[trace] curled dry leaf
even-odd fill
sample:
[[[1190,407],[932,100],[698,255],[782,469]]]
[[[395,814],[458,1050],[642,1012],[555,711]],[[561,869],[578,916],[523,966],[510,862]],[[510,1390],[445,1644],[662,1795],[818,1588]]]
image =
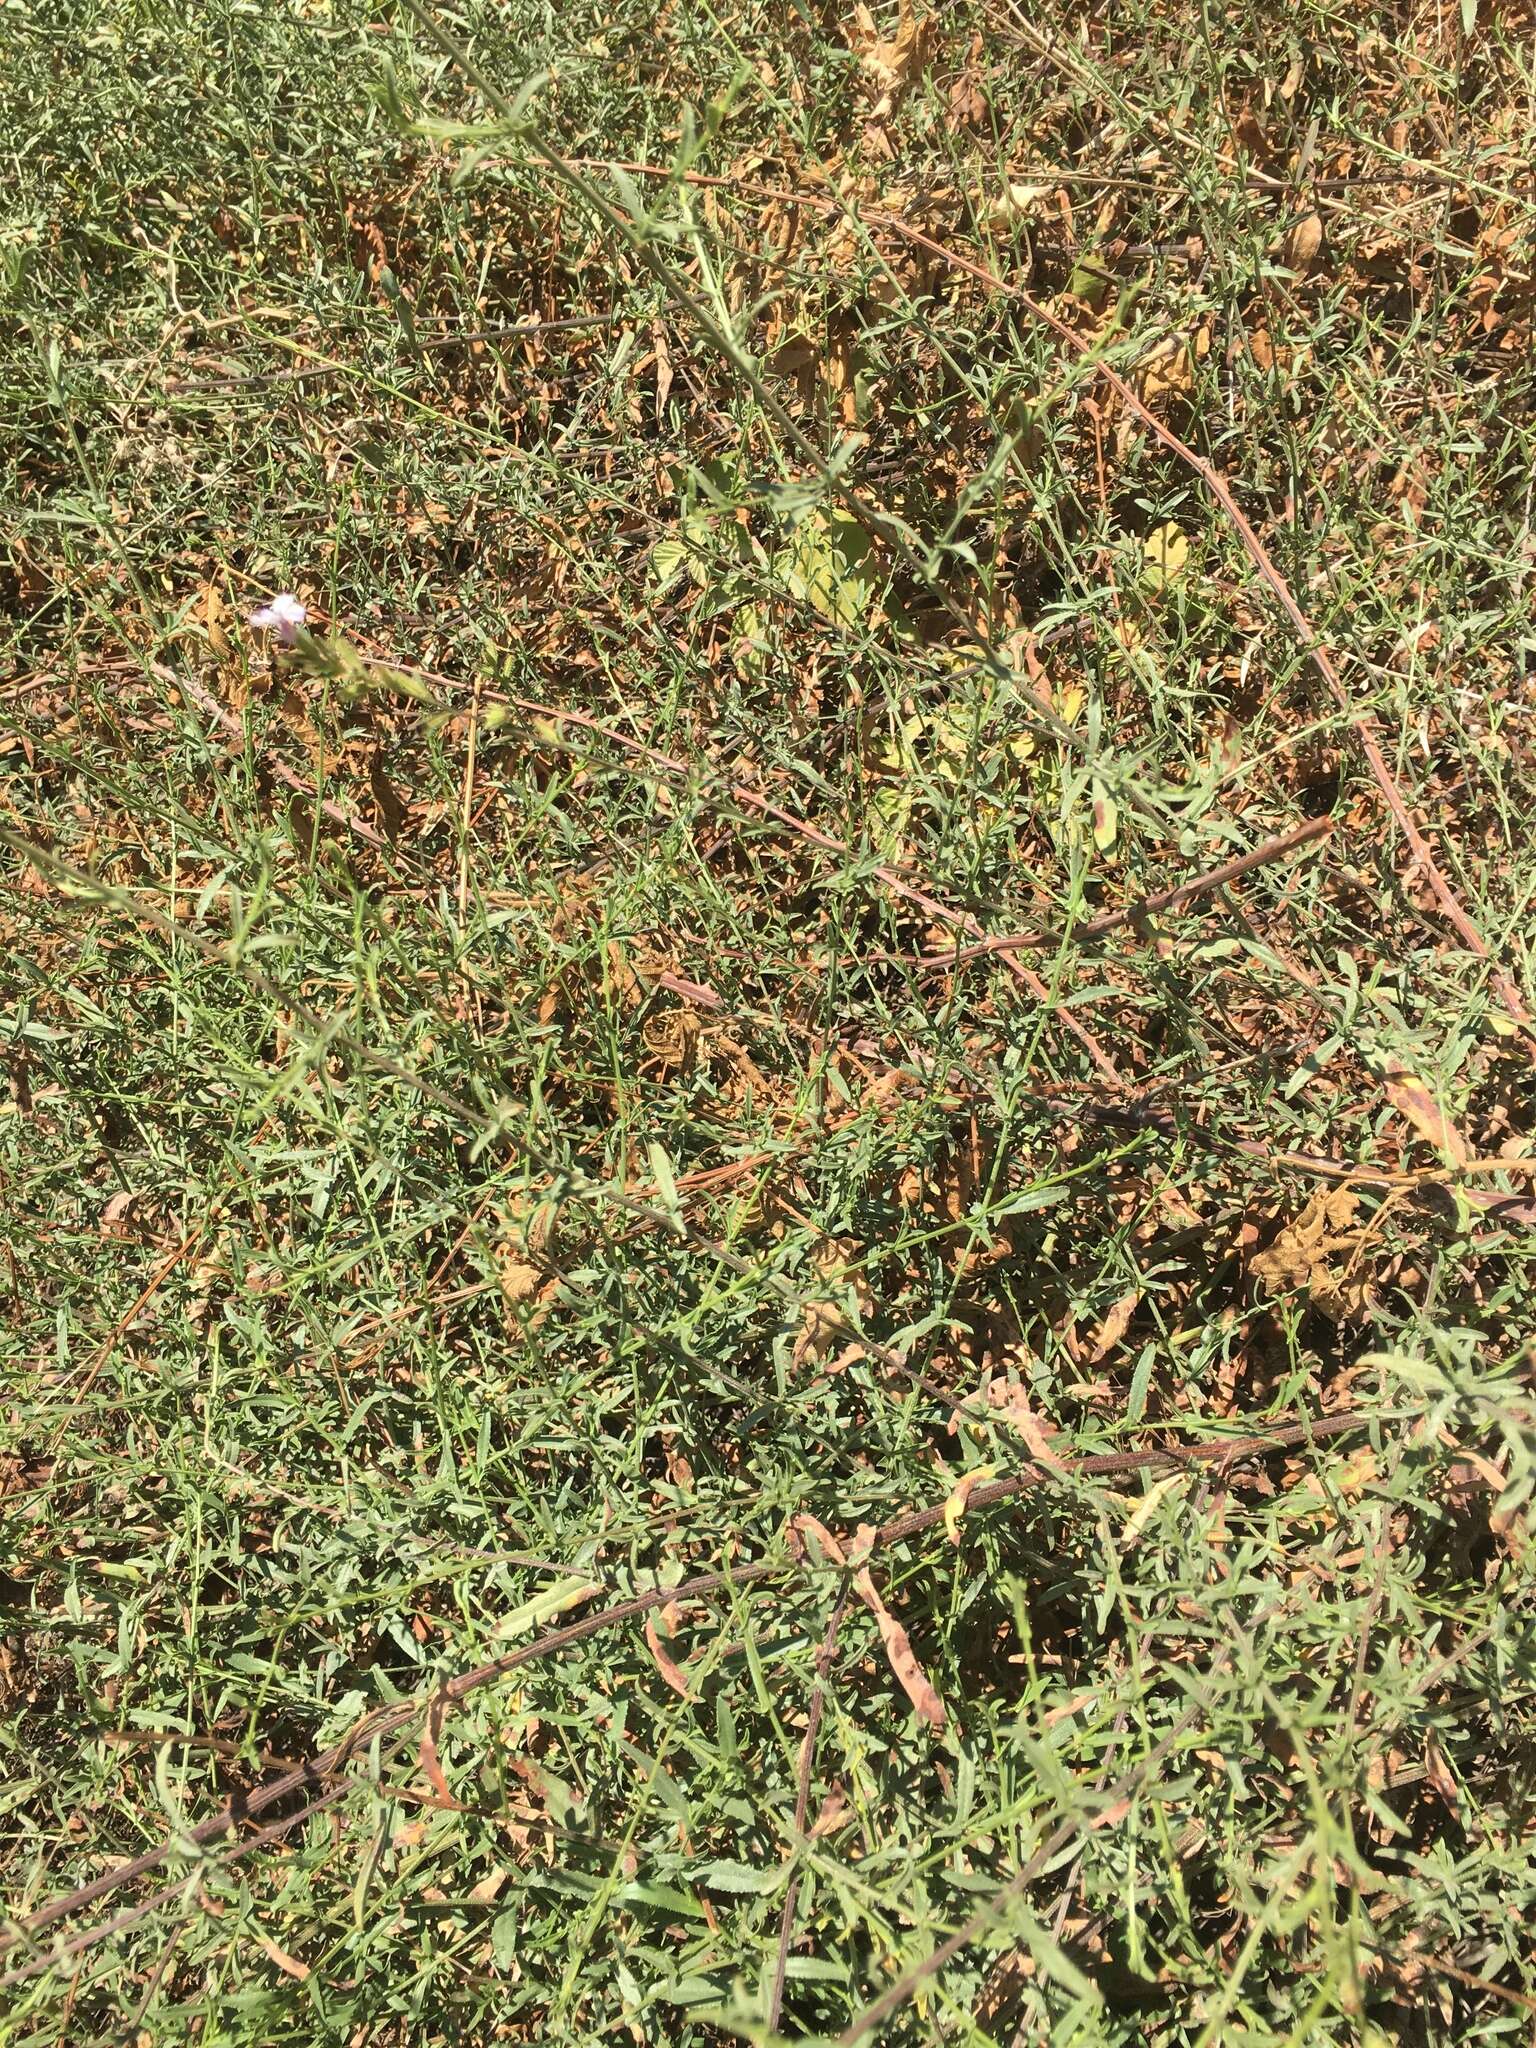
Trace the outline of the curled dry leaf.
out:
[[[799,1560],[804,1560],[809,1552],[805,1540],[807,1535],[813,1538],[823,1557],[829,1562],[840,1567],[845,1566],[846,1558],[841,1542],[812,1514],[806,1511],[792,1517],[788,1530],[788,1538],[792,1554]]]
[[[1311,212],[1293,224],[1284,237],[1281,247],[1281,259],[1287,269],[1304,274],[1315,268],[1321,259],[1324,243],[1324,226],[1319,214]]]
[[[945,1502],[943,1516],[945,1529],[951,1544],[958,1546],[961,1541],[960,1524],[968,1505],[970,1496],[976,1487],[995,1477],[997,1468],[994,1464],[988,1464],[964,1474],[951,1491]]]
[[[1135,1505],[1127,1521],[1121,1540],[1123,1550],[1129,1552],[1135,1545],[1160,1504],[1168,1494],[1185,1483],[1188,1474],[1175,1472],[1157,1481]]]
[[[113,1194],[104,1207],[99,1218],[100,1233],[105,1238],[125,1239],[132,1235],[131,1221],[133,1208],[139,1198],[136,1190],[120,1190]]]
[[[870,9],[862,3],[855,7],[847,38],[850,47],[857,55],[874,100],[865,125],[864,144],[871,154],[891,159],[896,153],[887,128],[904,93],[921,72],[928,55],[932,17],[915,15],[910,0],[901,0],[896,36],[889,41],[882,39]]]
[[[1001,1419],[1018,1432],[1035,1458],[1048,1469],[1061,1472],[1067,1469],[1063,1461],[1051,1446],[1050,1437],[1057,1432],[1035,1412],[1022,1386],[1010,1384],[1004,1386],[1000,1400],[995,1382],[989,1393],[989,1404]]]
[[[440,1729],[444,1705],[441,1694],[433,1698],[429,1708],[419,1747],[419,1762],[437,1803],[450,1808],[455,1804],[442,1769],[437,1744],[437,1736]]]
[[[895,1676],[920,1716],[936,1729],[946,1722],[943,1704],[913,1652],[905,1631],[887,1609],[867,1566],[858,1561],[872,1554],[876,1533],[872,1525],[861,1525],[850,1552],[814,1515],[804,1511],[791,1519],[788,1534],[791,1550],[798,1559],[807,1556],[807,1535],[827,1560],[843,1568],[851,1562],[856,1564],[852,1587],[876,1619],[887,1656]]]
[[[1459,1817],[1460,1809],[1459,1787],[1439,1747],[1434,1731],[1427,1732],[1425,1743],[1425,1768],[1427,1781],[1453,1816]]]
[[[261,1947],[270,1959],[283,1973],[299,1982],[306,1982],[311,1973],[310,1966],[286,1951],[263,1930],[257,1928],[256,1933]]]
[[[647,1643],[661,1676],[670,1688],[686,1701],[692,1698],[691,1690],[683,1673],[663,1640],[659,1623],[664,1621],[669,1635],[674,1632],[678,1616],[675,1604],[669,1602],[662,1609],[650,1611],[645,1617],[644,1632]]]
[[[854,1588],[875,1617],[886,1654],[894,1674],[920,1717],[937,1730],[944,1726],[946,1717],[943,1703],[916,1657],[904,1628],[890,1613],[875,1585],[867,1567],[861,1567],[854,1575]],[[873,1547],[874,1530],[866,1525],[858,1531],[858,1548],[866,1553]]]
[[[1277,1294],[1304,1289],[1318,1309],[1335,1321],[1353,1320],[1368,1314],[1374,1303],[1369,1277],[1360,1271],[1360,1261],[1370,1235],[1350,1229],[1359,1205],[1357,1197],[1345,1187],[1317,1192],[1295,1220],[1285,1227],[1268,1247],[1250,1260],[1250,1271]]]
[[[855,1576],[855,1588],[876,1619],[887,1658],[894,1674],[920,1717],[936,1729],[943,1728],[946,1716],[942,1701],[916,1658],[905,1630],[888,1610],[874,1585],[868,1570],[864,1569]]]
[[[1393,1107],[1409,1122],[1420,1137],[1454,1165],[1465,1165],[1473,1156],[1472,1149],[1441,1106],[1426,1083],[1395,1059],[1387,1059],[1380,1069],[1383,1088]]]
[[[847,41],[880,96],[873,117],[879,120],[888,116],[900,96],[919,74],[928,52],[932,24],[931,17],[916,15],[910,0],[901,0],[895,37],[888,41],[882,38],[870,8],[861,2],[855,7]]]
[[[1141,1296],[1140,1288],[1132,1288],[1114,1302],[1082,1348],[1083,1363],[1095,1367],[1104,1362],[1123,1340]]]

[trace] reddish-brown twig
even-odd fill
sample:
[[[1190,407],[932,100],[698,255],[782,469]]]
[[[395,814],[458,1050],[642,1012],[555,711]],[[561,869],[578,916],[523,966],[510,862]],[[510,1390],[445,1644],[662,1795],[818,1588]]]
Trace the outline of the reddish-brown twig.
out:
[[[1091,1813],[1077,1812],[1064,1817],[1032,1856],[978,1911],[928,1956],[908,1971],[860,2013],[838,2038],[839,2048],[850,2048],[897,2011],[960,1952],[981,1937],[1074,1837],[1092,1828],[1100,1818],[1137,1793],[1202,1714],[1199,1704],[1187,1709],[1153,1748],[1106,1792]]]
[[[1267,840],[1248,852],[1175,886],[1145,897],[1122,909],[1072,927],[1071,936],[1074,941],[1091,942],[1192,901],[1290,853],[1331,831],[1332,819],[1314,819]],[[927,971],[949,969],[982,956],[1027,949],[1044,949],[1061,944],[1061,934],[1044,932],[989,935],[947,954],[928,956],[919,963]]]
[[[365,1715],[340,1742],[253,1790],[236,1795],[207,1820],[59,1897],[0,1934],[0,1955],[37,1937],[77,1912],[164,1866],[184,1841],[206,1850],[282,1801],[308,1792],[310,1801],[300,1812],[270,1824],[237,1846],[241,1854],[280,1838],[302,1819],[329,1806],[369,1778],[347,1773],[350,1762],[374,1743],[385,1743],[413,1723],[426,1701],[411,1697]],[[1230,1465],[1304,1444],[1312,1444],[1389,1419],[1350,1410],[1279,1425],[1261,1433],[1182,1446],[1088,1455],[1052,1468],[1036,1465],[975,1488],[967,1501],[967,1516],[1029,1494],[1041,1485],[1067,1485],[1134,1472]],[[657,1588],[613,1603],[447,1680],[435,1695],[452,1705],[522,1666],[547,1659],[603,1631],[636,1620],[670,1600],[683,1605],[720,1593],[806,1572],[813,1567],[787,1557],[704,1572],[671,1588]],[[182,1889],[179,1884],[17,1966],[0,1979],[5,1987],[69,1959],[130,1926]],[[870,1556],[943,1525],[946,1503],[897,1515],[875,1531]]]
[[[800,1754],[791,1856],[797,1855],[804,1838],[816,1749],[838,1634],[852,1587],[852,1574],[844,1571],[816,1662],[815,1675]],[[789,1882],[781,1915],[777,1952],[766,2023],[770,2034],[778,2029],[800,1880],[797,1870]]]

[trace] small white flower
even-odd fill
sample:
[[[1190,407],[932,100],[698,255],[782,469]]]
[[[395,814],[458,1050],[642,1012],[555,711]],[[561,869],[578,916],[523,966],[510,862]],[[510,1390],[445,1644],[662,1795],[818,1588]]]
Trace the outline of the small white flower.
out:
[[[306,626],[308,614],[305,606],[293,593],[283,592],[275,596],[270,604],[259,608],[250,614],[249,623],[253,628],[274,631],[278,646],[292,648],[296,643],[299,630]]]

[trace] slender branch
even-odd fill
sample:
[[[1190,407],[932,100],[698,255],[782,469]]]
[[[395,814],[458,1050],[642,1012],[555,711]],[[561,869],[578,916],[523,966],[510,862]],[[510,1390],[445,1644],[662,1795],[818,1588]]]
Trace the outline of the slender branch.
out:
[[[418,338],[418,347],[424,352],[489,341],[514,341],[553,332],[610,327],[631,316],[616,312],[496,325]],[[165,389],[173,395],[273,386],[357,373],[357,365],[321,362],[261,373],[233,373],[193,379],[168,378]]]
[[[238,1793],[208,1819],[47,1904],[0,1934],[0,1956],[130,1883],[157,1871],[187,1844],[204,1851],[283,1800],[308,1792],[312,1799],[301,1811],[270,1824],[236,1847],[240,1855],[280,1838],[312,1813],[324,1810],[373,1777],[347,1771],[354,1757],[406,1729],[427,1703],[424,1695],[389,1704],[363,1717],[337,1744],[249,1792]],[[1304,1444],[1311,1445],[1394,1418],[1351,1409],[1335,1415],[1311,1416],[1252,1435],[1124,1452],[1091,1454],[1053,1468],[1037,1465],[973,1489],[967,1504],[967,1519],[991,1507],[1020,1500],[1042,1485],[1066,1486],[1135,1472],[1222,1468]],[[523,1666],[546,1660],[604,1631],[636,1620],[669,1601],[686,1604],[729,1590],[812,1574],[815,1565],[785,1557],[705,1571],[673,1587],[652,1589],[610,1604],[447,1680],[431,1695],[454,1704]],[[131,1925],[182,1889],[177,1885],[0,1976],[0,1989],[74,1957]],[[875,1531],[870,1556],[942,1526],[946,1503],[897,1515]]]
[[[845,1570],[816,1661],[815,1676],[801,1749],[793,1826],[794,1844],[792,1858],[803,1843],[817,1743],[838,1635],[852,1587],[852,1574]],[[776,1959],[766,2022],[769,2033],[778,2031],[794,1919],[801,1879],[798,1868],[790,1879],[781,1916]]]
[[[1123,1800],[1134,1798],[1202,1714],[1200,1705],[1187,1709],[1157,1744],[1110,1788],[1091,1813],[1077,1813],[1064,1818],[1017,1873],[931,1954],[905,1973],[878,1998],[864,2008],[838,2038],[839,2048],[850,2048],[908,2002],[924,1984],[939,1973],[954,1957],[999,1923],[1007,1909],[1075,1836],[1088,1830]]]
[[[1332,831],[1333,820],[1321,817],[1269,838],[1247,853],[1117,911],[1072,927],[1071,936],[1075,941],[1094,941],[1220,888],[1254,870],[1275,861]],[[1017,950],[1054,947],[1061,943],[1061,934],[1043,932],[990,935],[946,954],[926,956],[918,963],[926,971],[950,969],[985,955],[1006,954]]]

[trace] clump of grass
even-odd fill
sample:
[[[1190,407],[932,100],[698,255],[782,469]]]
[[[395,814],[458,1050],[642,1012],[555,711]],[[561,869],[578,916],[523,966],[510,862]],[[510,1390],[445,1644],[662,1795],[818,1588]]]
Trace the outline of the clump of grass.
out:
[[[141,17],[118,0],[80,0],[15,27],[6,127],[23,140],[0,246],[7,475],[4,851],[6,1300],[3,2039],[1165,2041],[1456,2040],[1528,2026],[1531,1391],[1529,575],[1528,57],[1503,18],[1343,29],[1321,10],[1193,25],[1187,9],[832,17],[472,9],[452,26],[416,7]],[[288,649],[248,625],[287,591],[310,629]]]

